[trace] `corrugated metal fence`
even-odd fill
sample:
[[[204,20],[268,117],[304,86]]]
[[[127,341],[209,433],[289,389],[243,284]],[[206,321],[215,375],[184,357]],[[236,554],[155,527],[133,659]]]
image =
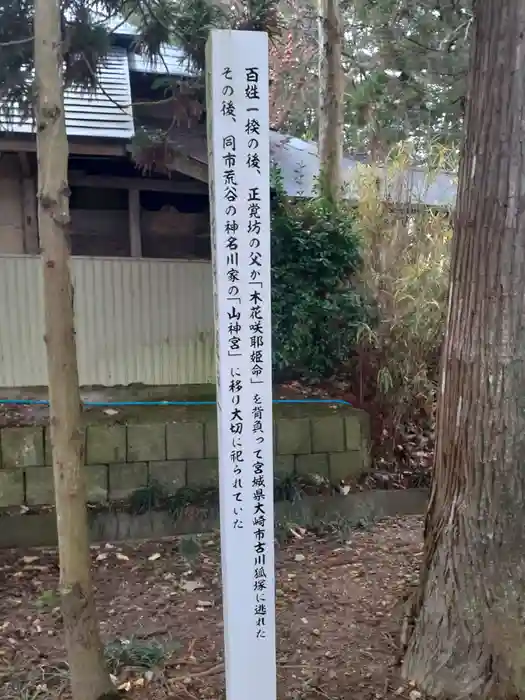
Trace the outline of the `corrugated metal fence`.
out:
[[[74,258],[72,267],[75,290],[76,331],[80,381],[83,386],[112,386],[133,384],[162,385],[205,383],[214,381],[213,291],[211,264],[187,261],[141,260],[90,258]],[[0,387],[47,386],[47,374],[44,341],[44,323],[41,261],[37,256],[0,256]]]

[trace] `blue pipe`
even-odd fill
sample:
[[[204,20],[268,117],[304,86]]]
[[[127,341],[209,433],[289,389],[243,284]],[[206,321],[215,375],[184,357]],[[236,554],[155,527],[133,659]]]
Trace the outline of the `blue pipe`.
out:
[[[94,402],[86,401],[82,404],[87,407],[115,407],[138,406],[191,406],[216,405],[216,401],[126,401]],[[339,399],[303,399],[292,400],[273,400],[273,403],[284,404],[297,404],[310,403],[333,404],[342,404],[352,406],[349,402]],[[26,406],[36,405],[49,406],[49,400],[29,399],[0,399],[0,405]]]

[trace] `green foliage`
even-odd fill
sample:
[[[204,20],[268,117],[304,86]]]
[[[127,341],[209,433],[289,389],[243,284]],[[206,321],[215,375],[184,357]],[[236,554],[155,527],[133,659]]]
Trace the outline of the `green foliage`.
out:
[[[466,71],[472,17],[470,0],[353,0],[341,3],[346,40],[343,53],[346,85],[345,146],[350,150],[367,151],[381,159],[391,145],[409,138],[418,146],[414,155],[421,160],[425,160],[429,141],[457,145],[461,132],[465,98]],[[157,55],[163,43],[172,43],[183,49],[196,72],[195,87],[201,102],[206,39],[211,28],[259,29],[269,32],[274,47],[282,45],[272,78],[281,96],[274,107],[288,114],[279,127],[296,136],[315,139],[317,134],[318,76],[317,0],[213,0],[61,0],[65,84],[94,88],[97,69],[111,42],[111,26],[119,25],[119,18],[130,22],[137,27],[136,50],[151,56]],[[0,0],[0,110],[10,118],[26,117],[31,113],[33,62],[33,0]],[[172,81],[171,91],[175,100],[179,95],[179,81]]]
[[[33,34],[34,4],[33,0],[20,0],[16,2],[1,0],[0,8],[0,108],[8,119],[27,117],[31,111],[33,83]],[[64,79],[66,84],[75,83],[92,87],[98,61],[108,50],[107,32],[92,22],[85,2],[71,0],[66,3],[63,25],[64,51]]]
[[[125,667],[129,667],[147,669],[151,669],[160,666],[171,650],[162,645],[156,641],[142,641],[138,639],[132,638],[128,640],[117,640],[109,643],[105,646],[104,653],[109,670],[112,674],[116,675]]]
[[[162,43],[170,38],[170,24],[174,4],[168,0],[62,0],[62,50],[64,61],[64,87],[79,86],[93,90],[97,82],[97,71],[111,44],[112,26],[122,23],[122,18],[134,18],[137,28],[137,46],[141,51],[150,55],[157,54]],[[11,121],[29,117],[32,111],[33,96],[34,56],[33,38],[34,0],[0,0],[0,111],[3,117]]]
[[[42,592],[42,593],[37,599],[35,604],[37,608],[44,610],[52,610],[52,609],[60,606],[60,596],[57,590],[53,590],[49,589]]]
[[[432,425],[439,369],[439,360],[446,319],[449,257],[449,245],[452,233],[449,212],[433,210],[416,202],[409,202],[401,212],[379,196],[376,183],[381,173],[375,167],[363,165],[359,180],[359,203],[357,211],[357,225],[364,241],[364,262],[361,280],[375,301],[378,319],[373,328],[364,326],[360,329],[357,349],[359,360],[357,385],[361,387],[360,402],[365,405],[375,404],[376,412],[386,417],[388,424],[383,426],[383,436],[398,443],[397,433],[400,427],[410,421]],[[411,159],[405,150],[400,149],[389,157],[387,169],[382,173],[390,190],[395,190],[395,184]],[[447,157],[447,152],[431,156],[439,168]],[[429,170],[426,174],[427,183],[432,181],[433,173]]]
[[[189,566],[191,567],[199,557],[202,551],[202,548],[198,537],[192,534],[183,536],[179,539],[178,548],[179,553]]]
[[[361,268],[361,248],[354,217],[345,206],[335,206],[320,198],[292,202],[285,196],[277,178],[272,223],[272,320],[274,332],[274,367],[281,375],[329,375],[350,357],[359,329],[369,319],[363,298],[352,284],[353,275]]]
[[[277,10],[279,4],[278,0],[248,0],[231,3],[219,0],[179,0],[175,2],[164,1],[150,2],[135,0],[136,10],[131,18],[142,30],[142,37],[147,39],[146,48],[153,46],[158,54],[161,43],[173,43],[183,50],[196,73],[202,73],[205,68],[205,47],[211,29],[237,29],[267,31],[272,36],[280,30]]]
[[[419,151],[427,151],[428,140],[455,146],[460,138],[466,90],[466,79],[471,20],[471,0],[354,0],[346,7],[346,21],[351,29],[347,55],[352,73],[354,89],[348,92],[347,121],[354,133],[354,142],[366,143],[373,151],[374,144],[383,150],[410,137],[418,146]]]
[[[424,160],[433,142],[456,146],[460,137],[465,100],[467,63],[472,17],[470,0],[341,0],[341,9],[346,38],[343,53],[344,70],[347,78],[345,114],[345,147],[350,150],[367,151],[382,159],[392,145],[409,138],[416,144],[415,157]],[[316,138],[318,126],[318,51],[317,0],[214,0],[194,0],[166,1],[169,8],[162,22],[157,6],[161,1],[142,3],[137,0],[135,4],[155,8],[156,25],[168,29],[171,41],[182,48],[198,73],[204,69],[205,44],[210,28],[258,29],[268,31],[280,58],[273,67],[272,82],[286,87],[275,107],[288,113],[280,127],[292,134],[304,138]],[[149,23],[139,15],[139,24],[144,27]]]
[[[160,483],[154,482],[148,486],[137,490],[130,497],[128,505],[130,512],[140,514],[156,510],[166,510],[171,513],[175,520],[184,515],[187,509],[200,509],[204,511],[209,511],[216,507],[218,500],[218,488],[214,486],[195,488],[187,486],[181,488],[171,495],[167,493]]]
[[[278,12],[279,0],[241,0],[231,3],[224,0],[180,0],[173,2],[165,1],[168,7],[161,12],[151,3],[134,0],[139,9],[131,18],[141,29],[142,36],[147,39],[144,51],[149,54],[152,45],[157,53],[160,47],[159,27],[163,28],[162,41],[179,47],[187,57],[188,66],[193,72],[192,78],[182,80],[178,77],[169,76],[153,81],[153,89],[159,92],[158,99],[166,102],[171,101],[173,112],[173,125],[180,121],[198,127],[205,108],[205,84],[204,80],[206,45],[211,29],[231,29],[267,31],[271,39],[281,31],[281,24]],[[176,138],[174,144],[170,137],[170,130],[160,129],[140,120],[140,112],[136,110],[135,119],[140,125],[132,145],[132,156],[138,168],[144,172],[164,170],[178,152],[180,146]]]
[[[183,516],[188,512],[196,512],[201,511],[207,518],[211,512],[216,511],[219,501],[219,495],[218,486],[182,487],[172,494],[168,493],[160,483],[153,481],[149,486],[138,489],[133,492],[125,504],[129,512],[136,514],[142,514],[157,510],[169,512],[175,520]],[[327,486],[305,476],[293,475],[274,477],[274,499],[276,503],[288,501],[293,502],[306,487],[316,487]]]
[[[345,148],[352,152],[366,153],[381,160],[396,143],[410,138],[417,147],[415,153],[420,162],[425,161],[429,148],[428,144],[437,142],[456,148],[460,139],[465,102],[467,65],[472,21],[471,0],[341,0],[340,4],[345,33],[343,49],[343,65],[346,78],[345,103]],[[282,42],[274,68],[274,86],[282,101],[276,105],[287,114],[279,123],[283,130],[300,138],[315,139],[318,131],[318,73],[317,0],[281,0],[281,9],[287,17],[287,42]],[[292,58],[286,58],[288,47]]]
[[[229,28],[228,13],[220,4],[206,0],[180,0],[180,2],[172,3],[170,15],[165,21],[165,25],[169,27],[169,40],[185,51],[195,71],[205,71],[205,48],[210,29],[215,28]]]

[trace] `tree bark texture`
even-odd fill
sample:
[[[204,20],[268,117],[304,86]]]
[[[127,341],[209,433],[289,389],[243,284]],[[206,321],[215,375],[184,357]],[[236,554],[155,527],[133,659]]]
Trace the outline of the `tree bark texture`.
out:
[[[436,457],[430,503],[425,526],[425,550],[420,585],[405,621],[403,674],[432,697],[525,698],[525,183],[525,2],[521,0],[477,0],[474,4],[474,39],[471,53],[469,95],[452,256],[449,307],[438,414]]]
[[[344,99],[345,85],[342,61],[343,31],[339,0],[319,0],[319,145],[320,167],[320,191],[328,199],[335,202],[341,198],[343,183],[342,170],[344,123]]]
[[[73,700],[97,700],[114,692],[104,661],[95,612],[90,576],[90,559],[85,491],[82,469],[84,444],[74,328],[73,293],[70,274],[67,234],[69,221],[68,162],[68,146],[64,118],[59,0],[35,0],[35,55],[37,143],[39,184],[38,217],[44,272],[45,327],[50,399],[51,431],[60,563],[60,590]]]

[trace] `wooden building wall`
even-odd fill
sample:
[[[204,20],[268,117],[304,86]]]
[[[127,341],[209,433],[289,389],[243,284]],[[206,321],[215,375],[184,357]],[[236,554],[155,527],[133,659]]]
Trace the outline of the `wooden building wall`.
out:
[[[211,255],[209,214],[206,194],[200,184],[183,186],[174,182],[135,178],[86,177],[73,170],[70,174],[71,197],[70,202],[71,227],[70,232],[71,251],[73,256],[209,260]],[[36,179],[29,164],[28,154],[0,153],[0,254],[37,254],[39,250],[37,218]]]
[[[34,187],[34,181],[29,177],[25,178],[22,169],[22,162],[16,154],[6,153],[0,153],[0,253],[7,254],[21,254],[37,251],[28,249],[30,243],[25,240],[26,229],[36,225],[36,220],[24,222],[24,191]],[[29,211],[28,217],[32,216]],[[34,204],[36,208],[36,199]]]

